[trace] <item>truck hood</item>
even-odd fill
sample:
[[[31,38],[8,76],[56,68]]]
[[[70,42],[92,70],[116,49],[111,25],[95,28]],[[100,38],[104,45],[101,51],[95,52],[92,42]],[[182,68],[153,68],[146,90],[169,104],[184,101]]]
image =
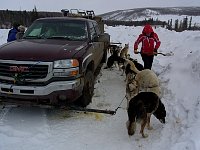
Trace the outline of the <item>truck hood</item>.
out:
[[[52,61],[65,59],[72,58],[76,58],[76,55],[80,50],[85,48],[87,44],[86,41],[68,41],[64,40],[46,39],[34,39],[29,40],[22,40],[11,42],[5,44],[0,47],[0,59],[6,60],[33,61]]]

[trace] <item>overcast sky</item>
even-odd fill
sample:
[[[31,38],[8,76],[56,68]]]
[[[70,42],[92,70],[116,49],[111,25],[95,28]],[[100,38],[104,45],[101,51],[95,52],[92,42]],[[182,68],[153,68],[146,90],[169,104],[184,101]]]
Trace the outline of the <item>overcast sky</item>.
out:
[[[64,8],[69,9],[73,8],[74,9],[93,10],[98,14],[102,14],[108,12],[116,10],[129,9],[135,8],[150,7],[165,7],[170,6],[168,7],[177,6],[200,6],[200,0],[70,0],[72,1],[66,0],[0,0],[1,4],[0,5],[0,9],[3,10],[9,9],[10,10],[25,10],[29,11],[32,10],[36,5],[37,10],[40,11],[55,11],[57,12]]]

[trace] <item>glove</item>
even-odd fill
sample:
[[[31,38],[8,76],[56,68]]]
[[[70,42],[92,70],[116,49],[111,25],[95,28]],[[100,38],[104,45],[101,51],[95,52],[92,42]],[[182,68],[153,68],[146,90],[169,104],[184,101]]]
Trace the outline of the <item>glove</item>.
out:
[[[136,48],[135,50],[134,48],[134,53],[137,54],[139,53]]]
[[[157,56],[157,49],[154,49],[154,55]]]

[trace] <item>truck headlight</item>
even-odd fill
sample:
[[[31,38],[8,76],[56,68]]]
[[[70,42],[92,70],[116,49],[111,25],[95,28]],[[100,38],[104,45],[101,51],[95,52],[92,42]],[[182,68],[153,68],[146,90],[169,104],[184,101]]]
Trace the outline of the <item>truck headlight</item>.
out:
[[[79,65],[79,64],[78,60],[74,59],[67,59],[65,60],[60,60],[54,61],[54,69],[61,68],[59,69],[63,68],[67,68],[78,67]]]
[[[79,73],[79,65],[78,60],[74,59],[71,59],[67,60],[62,60],[54,61],[54,63],[53,76],[58,77],[64,77],[77,76]]]

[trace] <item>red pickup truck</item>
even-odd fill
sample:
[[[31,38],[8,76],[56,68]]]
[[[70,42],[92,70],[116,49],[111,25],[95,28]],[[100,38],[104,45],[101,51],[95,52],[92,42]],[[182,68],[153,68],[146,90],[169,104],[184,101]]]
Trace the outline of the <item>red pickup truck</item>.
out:
[[[94,20],[81,17],[53,17],[51,18],[47,18],[37,19],[26,31],[22,39],[4,44],[0,46],[0,101],[4,104],[14,103],[20,105],[28,104],[37,105],[43,104],[48,105],[65,105],[72,102],[77,101],[81,106],[85,107],[91,102],[94,89],[94,73],[100,64],[106,61],[107,55],[107,51],[110,41],[110,37],[107,33],[103,33],[100,29],[98,23]]]

